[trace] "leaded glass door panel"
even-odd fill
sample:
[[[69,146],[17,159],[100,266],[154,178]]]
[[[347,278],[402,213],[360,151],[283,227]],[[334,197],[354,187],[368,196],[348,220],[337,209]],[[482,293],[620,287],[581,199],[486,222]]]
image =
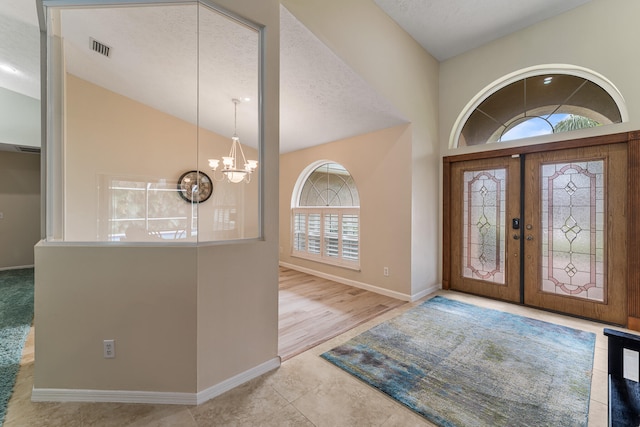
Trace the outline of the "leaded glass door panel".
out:
[[[508,157],[461,162],[452,165],[452,234],[452,270],[451,285],[452,289],[515,302],[520,302],[520,229],[514,229],[513,218],[520,219],[520,159]]]
[[[627,319],[626,300],[626,206],[627,164],[626,145],[617,144],[528,155],[526,159],[525,211],[524,220],[524,276],[525,304],[613,323],[625,324]]]

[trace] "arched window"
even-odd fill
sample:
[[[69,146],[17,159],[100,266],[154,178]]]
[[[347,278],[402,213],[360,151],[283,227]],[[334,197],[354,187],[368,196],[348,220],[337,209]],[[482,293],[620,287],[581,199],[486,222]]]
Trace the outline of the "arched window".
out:
[[[451,146],[463,147],[557,133],[621,122],[624,118],[619,104],[622,104],[622,97],[614,86],[603,77],[584,69],[542,69],[538,68],[507,77],[481,92],[462,114],[452,135],[453,139]]]
[[[294,195],[292,213],[292,255],[312,260],[345,267],[359,269],[360,261],[360,245],[359,196],[354,180],[346,169],[337,163],[324,162],[319,165],[313,165],[300,175]]]

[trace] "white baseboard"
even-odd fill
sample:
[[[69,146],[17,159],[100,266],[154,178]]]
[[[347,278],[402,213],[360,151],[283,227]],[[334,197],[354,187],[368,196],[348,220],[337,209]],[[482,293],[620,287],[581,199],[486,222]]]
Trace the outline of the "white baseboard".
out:
[[[73,389],[45,389],[33,387],[31,398],[32,402],[74,402],[127,403],[164,404],[196,405],[197,399],[195,393],[157,392],[141,391],[101,390]]]
[[[163,392],[141,391],[99,390],[64,389],[49,389],[33,388],[31,398],[32,402],[93,402],[159,404],[198,405],[205,402],[263,374],[279,367],[281,363],[280,358],[275,358],[268,361],[198,393]]]
[[[309,274],[336,282],[362,289],[404,301],[416,301],[431,293],[435,292],[441,288],[440,286],[436,285],[412,295],[407,294],[394,291],[364,283],[322,272],[281,261],[279,265],[283,267]]]
[[[14,270],[21,269],[34,268],[34,265],[26,265],[24,266],[20,266],[2,267],[1,266],[0,271]]]
[[[277,357],[266,362],[240,374],[197,393],[196,400],[196,404],[201,404],[251,380],[280,367],[281,363],[280,357]]]
[[[437,284],[430,287],[424,290],[412,295],[411,300],[411,302],[414,302],[423,298],[428,295],[436,292],[442,289],[441,284]]]

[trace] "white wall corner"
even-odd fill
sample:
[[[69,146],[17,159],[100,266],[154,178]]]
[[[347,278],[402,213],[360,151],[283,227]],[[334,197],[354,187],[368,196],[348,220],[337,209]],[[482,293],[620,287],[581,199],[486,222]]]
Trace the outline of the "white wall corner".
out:
[[[410,301],[413,302],[417,301],[431,294],[441,290],[443,285],[439,284],[435,284],[425,289],[414,294],[412,294],[411,299]]]

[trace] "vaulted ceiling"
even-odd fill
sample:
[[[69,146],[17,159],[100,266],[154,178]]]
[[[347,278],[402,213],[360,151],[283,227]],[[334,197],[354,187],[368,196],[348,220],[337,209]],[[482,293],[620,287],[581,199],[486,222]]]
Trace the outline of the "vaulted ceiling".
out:
[[[289,12],[281,7],[281,152],[291,151],[389,127],[407,121],[390,102],[380,95]],[[510,0],[372,0],[420,43],[428,52],[441,61],[590,1],[586,0],[530,0],[526,2],[514,2]],[[0,87],[34,98],[40,98],[39,35],[35,0],[1,0],[0,5]],[[155,25],[165,22],[170,16],[159,13],[135,31],[123,25],[122,16],[113,13],[111,25],[85,22],[84,28],[70,28],[65,37],[78,39],[77,45],[88,49],[89,28],[120,54],[116,56],[123,61],[136,55],[140,63],[157,64],[164,52],[160,49],[148,49],[144,52],[130,52],[132,37],[143,42],[149,33],[163,35]],[[131,94],[131,89],[136,87],[134,78],[151,78],[142,70],[123,79],[108,78],[108,73],[78,55],[70,67],[80,77],[104,85],[115,92]],[[230,98],[236,95],[226,94],[210,100],[211,116],[225,116],[232,108]],[[137,95],[140,101],[153,106],[167,104],[167,97],[178,97],[181,91],[167,92],[155,100],[151,90]],[[178,107],[182,104],[176,98],[174,115],[187,117],[194,113]],[[160,88],[169,86],[158,73],[156,82],[146,82],[147,87]],[[166,70],[168,75],[180,75],[180,62],[175,70]],[[172,27],[176,28],[182,21],[172,21]],[[121,62],[113,67],[127,66]]]

